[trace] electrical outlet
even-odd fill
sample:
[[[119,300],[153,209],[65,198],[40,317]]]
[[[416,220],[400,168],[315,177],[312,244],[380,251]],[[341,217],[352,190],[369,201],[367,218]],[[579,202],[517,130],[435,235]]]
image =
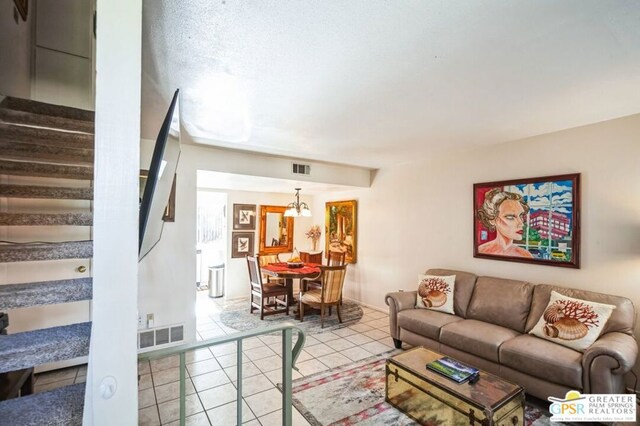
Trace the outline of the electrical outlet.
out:
[[[153,328],[154,326],[154,315],[153,313],[149,313],[148,315],[147,313],[147,328]]]
[[[137,325],[139,329],[143,327],[143,317],[142,315],[138,315],[138,323]]]

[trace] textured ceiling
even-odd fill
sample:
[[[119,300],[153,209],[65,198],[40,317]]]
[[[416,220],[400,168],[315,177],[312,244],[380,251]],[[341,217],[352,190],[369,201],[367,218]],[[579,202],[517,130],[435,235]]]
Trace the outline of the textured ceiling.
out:
[[[272,1],[145,0],[143,14],[143,137],[154,138],[174,88],[181,87],[181,115],[184,128],[199,143],[371,167],[380,167],[415,160],[443,150],[504,142],[619,117],[640,112],[640,1],[565,0],[477,1],[377,0]]]

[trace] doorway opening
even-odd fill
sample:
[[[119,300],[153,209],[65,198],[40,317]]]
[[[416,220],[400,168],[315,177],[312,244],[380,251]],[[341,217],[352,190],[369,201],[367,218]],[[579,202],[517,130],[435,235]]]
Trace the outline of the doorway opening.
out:
[[[225,193],[203,190],[197,190],[197,235],[196,278],[198,290],[208,290],[210,297],[223,297],[225,288],[225,272],[227,237],[227,220],[226,216],[227,206],[227,194]]]

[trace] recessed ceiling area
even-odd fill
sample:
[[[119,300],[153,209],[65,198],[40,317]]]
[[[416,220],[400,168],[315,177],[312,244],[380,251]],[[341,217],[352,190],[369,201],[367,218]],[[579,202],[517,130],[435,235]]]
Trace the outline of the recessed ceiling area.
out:
[[[181,119],[184,128],[196,143],[375,168],[408,162],[444,151],[500,143],[620,117],[640,112],[640,2],[633,0],[606,1],[598,0],[477,1],[371,0],[279,1],[143,0],[142,138],[154,138],[174,89],[181,88]]]

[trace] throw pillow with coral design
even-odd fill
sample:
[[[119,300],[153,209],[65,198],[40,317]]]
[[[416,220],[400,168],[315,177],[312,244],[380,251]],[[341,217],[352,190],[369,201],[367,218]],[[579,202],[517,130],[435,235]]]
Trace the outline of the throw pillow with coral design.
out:
[[[425,308],[452,314],[454,314],[454,305],[453,301],[455,281],[455,275],[447,276],[419,275],[418,280],[418,287],[416,305],[417,308]]]
[[[530,333],[537,336],[582,352],[594,343],[600,335],[615,306],[572,298],[553,291],[552,290],[549,303],[542,316]]]

